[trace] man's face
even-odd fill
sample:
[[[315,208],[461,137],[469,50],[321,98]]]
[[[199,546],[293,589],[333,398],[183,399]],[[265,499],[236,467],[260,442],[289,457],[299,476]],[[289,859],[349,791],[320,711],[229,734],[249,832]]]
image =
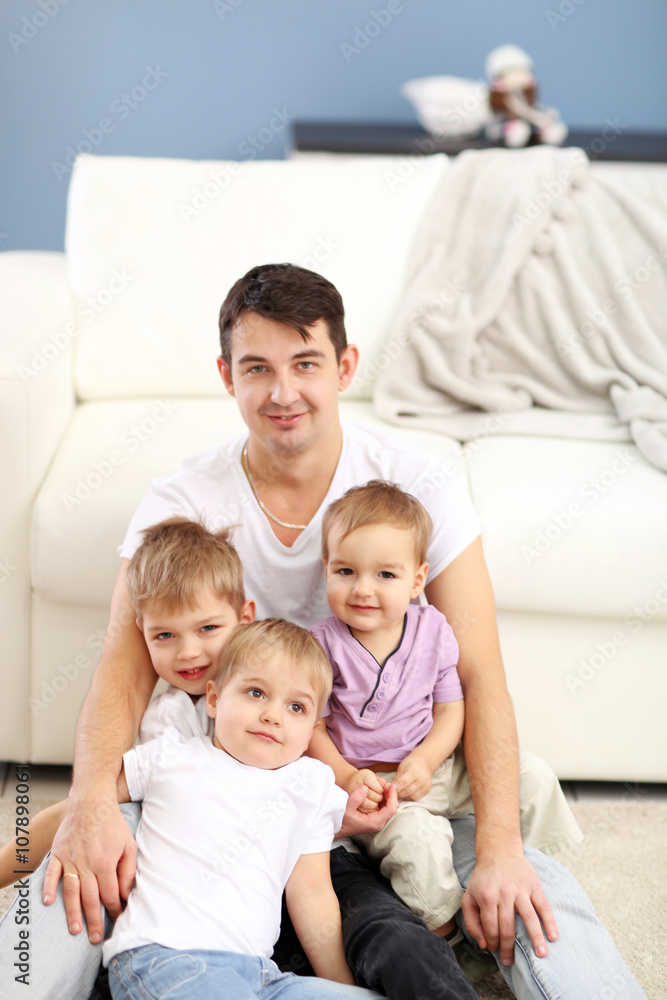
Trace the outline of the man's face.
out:
[[[141,626],[154,669],[161,678],[194,696],[204,694],[207,682],[225,644],[239,623],[254,620],[254,603],[246,602],[240,616],[226,600],[218,598],[212,591],[204,589],[194,609],[184,608],[174,611],[157,609],[143,612]]]
[[[299,668],[280,652],[269,656],[249,658],[248,663],[240,667],[221,691],[217,692],[213,682],[209,683],[207,690],[207,709],[209,716],[215,718],[214,745],[242,763],[265,769],[276,769],[296,760],[305,752],[319,717],[318,697],[312,685]]]
[[[219,357],[218,366],[226,388],[235,398],[251,436],[269,450],[277,454],[300,452],[317,443],[326,442],[328,432],[338,428],[338,392],[347,387],[354,374],[358,357],[356,347],[348,346],[343,352],[340,363],[336,361],[335,350],[329,336],[327,324],[322,319],[308,329],[312,337],[305,341],[297,331],[286,325],[249,312],[244,314],[233,332],[231,367]]]

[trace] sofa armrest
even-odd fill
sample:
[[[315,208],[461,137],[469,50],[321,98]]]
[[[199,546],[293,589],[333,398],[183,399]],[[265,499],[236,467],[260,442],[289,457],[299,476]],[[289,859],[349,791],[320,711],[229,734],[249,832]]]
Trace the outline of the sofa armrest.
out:
[[[73,345],[77,324],[76,307],[66,277],[63,253],[13,252],[0,255],[0,306],[4,329],[0,351],[0,469],[0,624],[5,641],[1,670],[5,702],[0,737],[0,759],[25,759],[29,756],[30,724],[30,525],[33,502],[75,407],[73,379]]]

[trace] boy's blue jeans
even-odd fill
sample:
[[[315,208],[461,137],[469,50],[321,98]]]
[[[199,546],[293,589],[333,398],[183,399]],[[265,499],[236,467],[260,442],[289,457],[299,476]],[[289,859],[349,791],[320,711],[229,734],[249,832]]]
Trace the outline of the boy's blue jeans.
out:
[[[469,984],[462,983],[450,963],[451,950],[396,898],[385,880],[359,857],[340,848],[332,851],[332,880],[341,905],[346,956],[356,979],[396,1000],[451,1000],[470,996]],[[572,875],[561,864],[537,851],[526,849],[526,856],[536,870],[559,927],[559,941],[549,945],[549,957],[541,960],[534,955],[523,921],[516,919],[515,965],[501,970],[517,1000],[566,1000],[620,998],[624,1000],[647,1000],[593,909],[592,904]],[[17,902],[11,907],[0,925],[0,1000],[87,1000],[101,997],[94,985],[101,959],[101,945],[91,946],[85,933],[72,937],[67,928],[60,885],[57,903],[45,908],[40,900],[45,863],[31,880],[30,945],[30,986],[17,982],[16,951],[19,930]],[[451,821],[454,829],[453,860],[461,885],[466,886],[474,868],[475,823],[472,816]],[[131,829],[135,831],[141,811],[135,803],[121,807]],[[301,973],[305,965],[302,953],[288,949],[288,964]]]
[[[153,944],[121,953],[112,959],[109,966],[109,979],[113,1000],[201,1000],[205,998],[227,1000],[315,1000],[380,1000],[379,995],[370,991],[321,979],[301,978],[289,973],[281,973],[273,962],[265,958],[248,956],[237,953],[201,950],[177,951]]]

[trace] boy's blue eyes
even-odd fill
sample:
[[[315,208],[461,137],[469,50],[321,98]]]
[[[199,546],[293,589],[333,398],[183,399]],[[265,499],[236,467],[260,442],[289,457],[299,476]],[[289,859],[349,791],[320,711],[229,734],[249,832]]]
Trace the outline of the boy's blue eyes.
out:
[[[218,624],[209,624],[201,627],[200,631],[207,633],[217,630],[221,626]],[[167,631],[160,633],[156,635],[155,639],[161,640],[175,637],[174,636],[174,633]]]

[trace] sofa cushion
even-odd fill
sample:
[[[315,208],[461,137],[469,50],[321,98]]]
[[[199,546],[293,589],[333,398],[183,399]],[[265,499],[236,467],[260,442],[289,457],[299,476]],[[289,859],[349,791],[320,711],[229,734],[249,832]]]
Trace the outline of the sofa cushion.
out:
[[[364,361],[378,356],[398,303],[412,238],[434,189],[448,164],[446,156],[417,158],[365,157],[343,160],[227,162],[84,156],[76,160],[69,193],[66,244],[69,278],[80,305],[80,324],[75,371],[78,396],[85,400],[167,395],[200,396],[217,392],[216,373],[209,363],[217,341],[217,320],[221,302],[234,281],[257,263],[290,261],[321,272],[339,288],[345,302],[349,340],[360,345]],[[359,379],[351,394],[370,399],[372,378]]]
[[[667,533],[664,526],[667,507],[667,475],[647,464],[632,444],[499,436],[485,439],[477,449],[467,449],[472,496],[483,523],[483,540],[498,607],[505,610],[546,612],[627,620],[627,627],[633,629],[643,620],[667,620]]]

